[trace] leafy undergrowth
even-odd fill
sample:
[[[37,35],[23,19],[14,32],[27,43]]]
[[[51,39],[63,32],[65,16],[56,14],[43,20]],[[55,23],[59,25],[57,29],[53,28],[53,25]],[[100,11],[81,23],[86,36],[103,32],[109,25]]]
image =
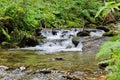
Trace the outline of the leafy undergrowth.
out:
[[[106,60],[104,61],[102,62],[106,62],[107,61],[109,64],[109,66],[107,66],[107,69],[110,70],[109,74],[106,76],[108,76],[108,80],[120,80],[120,75],[119,77],[120,73],[120,36],[119,35],[112,38],[107,42],[102,45],[100,50],[96,57],[97,59],[102,57],[105,56],[110,57]]]
[[[0,0],[0,11],[1,9],[0,16],[0,44],[5,41],[6,42],[19,42],[25,33],[25,35],[34,36],[35,32],[36,29],[47,28],[63,28],[84,27],[85,24],[88,23],[95,23],[95,21],[94,17],[101,3],[101,1],[95,0],[13,0]]]

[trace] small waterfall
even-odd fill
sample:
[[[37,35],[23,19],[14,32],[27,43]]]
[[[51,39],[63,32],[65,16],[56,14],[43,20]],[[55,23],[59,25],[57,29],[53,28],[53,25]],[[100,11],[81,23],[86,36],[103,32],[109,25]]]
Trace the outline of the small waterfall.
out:
[[[93,36],[102,37],[102,36],[105,32],[102,30],[98,30],[95,32],[90,32],[90,36],[93,37]]]
[[[75,35],[76,37],[78,32],[82,32],[82,29],[74,28],[75,29],[65,30],[61,30],[63,29],[57,30],[43,29],[41,32],[41,34],[46,38],[44,39],[41,41],[40,41],[39,45],[34,46],[36,47],[31,47],[21,48],[19,49],[28,50],[38,50],[40,54],[41,53],[50,53],[59,52],[64,51],[62,52],[67,51],[73,51],[82,52],[83,45],[81,41],[79,39],[77,46],[75,46],[75,45],[72,41],[73,35],[75,38]],[[103,35],[104,31],[100,30],[95,30],[97,31],[90,32],[89,34],[91,37],[96,36],[101,37]]]

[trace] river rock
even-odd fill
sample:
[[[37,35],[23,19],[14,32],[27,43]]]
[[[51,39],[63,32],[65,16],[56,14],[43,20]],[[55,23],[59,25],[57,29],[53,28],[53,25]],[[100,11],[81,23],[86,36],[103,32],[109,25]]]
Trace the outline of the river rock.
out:
[[[108,63],[107,63],[103,62],[105,63],[100,63],[99,66],[100,69],[105,69],[108,65]]]
[[[49,70],[37,70],[34,74],[38,73],[45,74],[49,74],[53,71]]]
[[[19,44],[20,47],[33,46],[35,46],[40,43],[38,41],[35,37],[31,37],[24,35]]]
[[[65,76],[61,76],[64,78],[68,80],[82,80],[74,76],[63,75]]]
[[[56,60],[65,60],[63,58],[59,57],[57,58],[54,59]]]
[[[79,32],[78,31],[77,36],[89,36],[89,32],[85,30]]]
[[[79,43],[80,37],[73,37],[72,40],[72,42],[75,46],[76,48]]]
[[[100,27],[95,28],[98,29],[106,31],[104,32],[109,32],[110,30],[108,28],[100,26]]]
[[[61,76],[64,78],[68,80],[73,80],[73,78],[69,76]]]
[[[55,35],[57,35],[57,31],[56,30],[52,30],[52,34]]]
[[[4,71],[10,69],[6,66],[0,66],[0,71]]]

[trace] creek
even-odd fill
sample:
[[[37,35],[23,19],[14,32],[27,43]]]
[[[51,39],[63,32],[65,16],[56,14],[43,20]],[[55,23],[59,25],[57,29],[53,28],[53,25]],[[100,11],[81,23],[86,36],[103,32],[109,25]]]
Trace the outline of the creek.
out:
[[[77,29],[63,30],[53,30],[47,29],[40,31],[40,33],[39,34],[44,36],[45,38],[41,40],[40,40],[39,44],[33,47],[29,47],[13,49],[5,50],[0,50],[0,74],[0,80],[104,80],[105,78],[105,71],[99,69],[97,63],[98,65],[98,61],[95,58],[95,56],[98,51],[101,44],[102,43],[110,38],[108,37],[104,37],[102,36],[104,32],[105,31],[93,29],[87,29],[88,35],[84,36],[80,36],[77,34],[83,32],[82,29],[79,29],[75,28]]]

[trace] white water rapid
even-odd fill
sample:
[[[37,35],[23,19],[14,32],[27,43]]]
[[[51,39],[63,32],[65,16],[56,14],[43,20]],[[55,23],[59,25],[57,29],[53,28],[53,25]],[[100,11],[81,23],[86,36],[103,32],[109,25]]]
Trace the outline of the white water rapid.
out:
[[[76,47],[75,45],[72,41],[73,37],[77,36],[78,31],[79,32],[82,32],[82,29],[74,28],[76,29],[67,30],[63,30],[59,29],[61,30],[56,30],[44,29],[41,31],[41,35],[42,35],[46,38],[42,40],[41,40],[39,44],[34,47],[19,48],[21,51],[21,49],[24,50],[36,50],[40,51],[37,53],[50,53],[59,52],[64,51],[62,52],[67,51],[73,51],[82,52],[83,45],[81,41],[79,40],[78,39],[78,43]],[[101,37],[103,35],[104,31],[100,30],[95,30],[97,31],[91,32],[88,34],[92,37],[94,36]]]

